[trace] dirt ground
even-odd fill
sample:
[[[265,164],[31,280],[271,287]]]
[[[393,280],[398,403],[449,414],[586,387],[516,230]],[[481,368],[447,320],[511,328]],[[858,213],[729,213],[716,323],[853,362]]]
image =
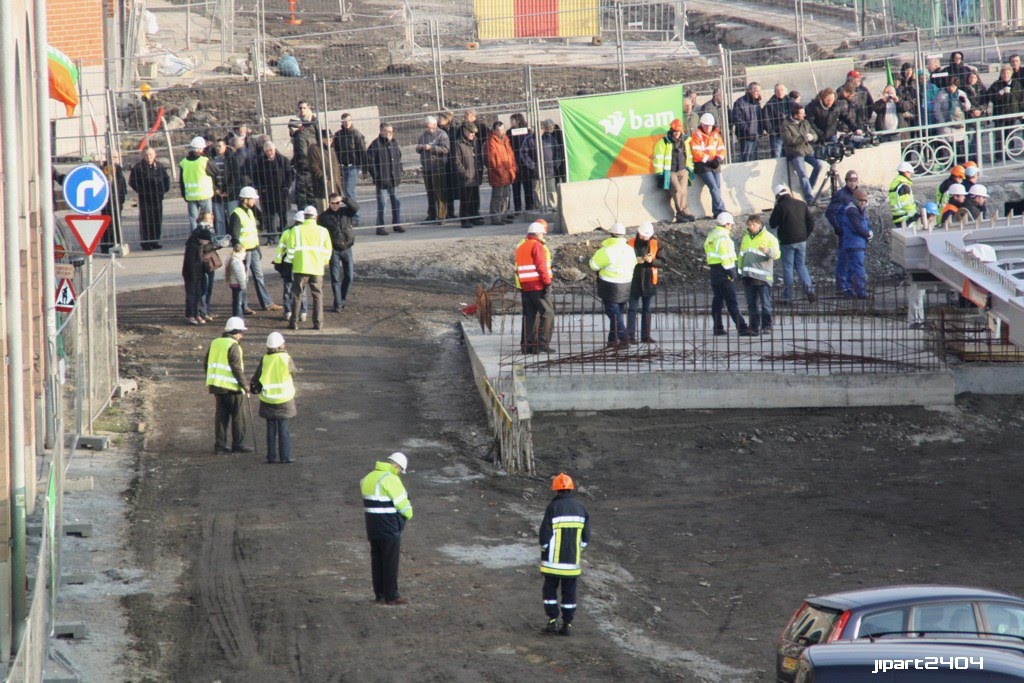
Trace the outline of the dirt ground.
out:
[[[328,316],[325,332],[285,333],[298,367],[298,416],[293,422],[295,465],[267,465],[259,455],[213,455],[213,400],[203,388],[202,358],[219,325],[196,328],[180,324],[180,288],[141,291],[121,297],[124,375],[138,377],[150,427],[138,453],[130,496],[131,551],[158,590],[124,598],[136,652],[131,680],[310,681],[481,681],[616,680],[752,681],[772,678],[774,639],[806,594],[893,583],[946,582],[1001,588],[1023,595],[1019,445],[1024,435],[1024,399],[966,397],[952,410],[905,409],[655,412],[541,415],[533,421],[538,477],[505,477],[485,460],[490,437],[454,323],[472,290],[459,283],[357,280],[349,309]],[[575,638],[543,637],[536,529],[550,493],[547,478],[561,469],[576,477],[593,519],[594,538],[586,559]],[[400,584],[409,606],[384,607],[373,604],[358,481],[381,457],[398,448],[410,454],[411,471],[405,478],[416,513],[404,536]],[[266,334],[281,322],[264,314],[253,317],[244,346],[251,371]],[[217,312],[226,310],[225,287],[214,301]]]

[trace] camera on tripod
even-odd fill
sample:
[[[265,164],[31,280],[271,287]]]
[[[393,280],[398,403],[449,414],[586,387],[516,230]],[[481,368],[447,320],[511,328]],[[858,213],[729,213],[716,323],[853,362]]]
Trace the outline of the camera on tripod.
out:
[[[821,144],[815,154],[818,158],[833,166],[846,157],[853,156],[858,148],[868,146],[878,146],[882,140],[873,132],[869,131],[863,134],[848,133],[838,137],[836,141],[829,141]]]

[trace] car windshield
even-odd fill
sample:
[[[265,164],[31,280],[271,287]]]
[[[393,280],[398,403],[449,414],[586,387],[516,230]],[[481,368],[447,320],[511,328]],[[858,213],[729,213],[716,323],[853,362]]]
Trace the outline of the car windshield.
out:
[[[994,603],[983,603],[979,604],[986,624],[986,631],[991,634],[995,634],[1024,637],[1024,608],[1018,606]]]
[[[819,607],[806,603],[793,619],[785,635],[786,639],[791,641],[809,645],[817,644],[825,637],[840,612],[826,607]]]

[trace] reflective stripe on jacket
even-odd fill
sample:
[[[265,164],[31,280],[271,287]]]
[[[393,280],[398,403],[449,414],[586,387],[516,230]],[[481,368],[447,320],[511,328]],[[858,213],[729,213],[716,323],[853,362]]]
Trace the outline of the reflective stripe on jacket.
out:
[[[296,226],[292,226],[281,233],[275,255],[274,263],[282,263],[291,264],[294,257],[295,233]]]
[[[633,272],[636,262],[635,252],[627,243],[625,237],[613,237],[603,241],[601,246],[590,260],[589,265],[592,270],[598,271],[598,277],[603,280],[614,283],[628,283],[632,281]]]
[[[219,337],[211,342],[207,368],[206,385],[231,390],[239,391],[241,388],[231,369],[228,354],[229,347],[238,343],[235,339],[228,337]],[[239,346],[239,353],[243,350]]]
[[[331,257],[332,247],[330,236],[327,230],[315,223],[315,218],[307,218],[304,222],[294,227],[294,245],[292,263],[294,274],[300,274],[322,276]]]
[[[727,270],[733,268],[736,263],[736,257],[735,246],[728,229],[723,226],[716,226],[708,235],[704,244],[705,257],[708,265],[720,265]]]
[[[903,223],[916,218],[918,213],[914,197],[911,190],[912,182],[902,174],[898,174],[890,184],[888,195],[893,221],[898,227]],[[899,191],[902,185],[908,190],[902,195]]]
[[[538,291],[551,283],[551,276],[552,260],[550,252],[546,244],[535,238],[525,238],[516,246],[515,259],[516,267],[515,280],[516,288],[527,291]],[[535,252],[538,244],[543,248],[544,262],[539,264],[535,260]]]
[[[179,164],[182,175],[182,181],[185,189],[184,200],[189,201],[198,201],[212,198],[214,193],[214,180],[207,172],[207,165],[210,160],[205,155],[195,159],[182,159]]]
[[[405,521],[413,518],[413,510],[407,492],[398,474],[398,468],[390,462],[377,462],[374,470],[362,479],[360,485],[361,495],[363,500],[367,534],[370,540],[386,536],[400,535]]]
[[[690,147],[693,161],[696,163],[703,163],[719,157],[725,157],[726,153],[726,148],[721,134],[718,128],[713,128],[710,133],[705,134],[702,129],[699,128],[692,132],[690,138]]]
[[[673,169],[673,156],[677,153],[675,149],[674,141],[671,137],[671,134],[667,134],[655,144],[653,155],[653,166],[656,173],[671,172]],[[682,141],[685,159],[685,169],[693,170],[693,159],[690,141],[690,137],[683,135]]]
[[[756,236],[750,234],[749,230],[745,232],[741,244],[739,258],[740,262],[739,275],[772,284],[773,280],[773,261],[781,257],[778,239],[763,227]],[[761,252],[760,247],[767,247],[767,254]]]
[[[261,373],[259,381],[262,387],[260,394],[260,400],[265,403],[277,405],[285,403],[293,399],[295,395],[294,383],[289,368],[290,356],[285,352],[266,354],[262,360]]]
[[[542,551],[539,570],[543,573],[564,576],[578,576],[582,573],[581,553],[588,543],[590,535],[589,514],[581,502],[577,500],[572,492],[564,491],[558,493],[546,508],[545,515],[539,530],[539,539]]]
[[[259,248],[258,224],[253,210],[240,205],[233,210],[232,214],[237,216],[240,227],[238,241],[247,251]]]

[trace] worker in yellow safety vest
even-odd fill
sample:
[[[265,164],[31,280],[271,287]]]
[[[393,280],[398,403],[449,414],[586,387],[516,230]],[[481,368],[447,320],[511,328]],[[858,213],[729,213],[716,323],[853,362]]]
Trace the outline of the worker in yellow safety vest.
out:
[[[191,232],[197,228],[197,221],[200,211],[204,210],[213,212],[212,200],[214,193],[214,178],[215,170],[209,163],[210,159],[203,154],[207,144],[204,138],[197,136],[190,141],[188,154],[179,162],[180,172],[180,185],[181,193],[187,204]]]
[[[407,492],[399,476],[407,471],[408,461],[406,455],[400,452],[394,452],[383,462],[377,462],[374,469],[360,481],[360,489],[363,502],[367,535],[371,549],[372,581],[376,602],[388,605],[403,605],[408,601],[401,597],[398,590],[398,574],[401,536],[406,523],[413,518],[413,509]]]
[[[275,331],[268,335],[266,344],[267,350],[256,369],[250,383],[251,392],[260,396],[259,416],[267,421],[267,463],[275,463],[279,457],[281,463],[292,463],[291,436],[287,420],[297,415],[294,399],[295,391],[293,375],[296,371],[293,361],[285,349],[285,341],[283,335]]]
[[[726,335],[721,315],[724,302],[740,336],[753,336],[739,310],[735,287],[735,282],[738,278],[736,267],[737,258],[734,244],[730,232],[735,222],[731,213],[722,212],[717,215],[716,225],[708,235],[704,243],[705,258],[710,270],[710,282],[713,294],[712,305],[713,331],[715,335]]]
[[[305,220],[294,228],[285,252],[291,252],[292,276],[293,282],[292,291],[291,314],[289,329],[298,329],[300,298],[308,284],[311,295],[313,308],[313,328],[321,331],[323,324],[322,282],[325,270],[329,263],[332,252],[332,244],[329,232],[316,222],[317,212],[314,206],[307,206],[304,210]]]
[[[240,342],[247,328],[243,319],[239,317],[231,317],[226,321],[223,334],[210,344],[206,361],[206,384],[210,393],[214,395],[216,400],[215,421],[215,453],[235,452],[250,453],[254,450],[244,446],[246,425],[242,404],[245,397],[246,387],[244,373],[244,358]],[[227,435],[229,424],[231,429],[231,446],[228,446]]]
[[[600,247],[590,260],[589,265],[591,269],[598,272],[598,294],[604,305],[605,312],[609,319],[608,348],[615,349],[624,349],[628,347],[628,333],[624,315],[630,293],[636,259],[634,250],[627,242],[625,235],[626,230],[623,224],[615,222],[609,230],[611,237],[603,241]]]
[[[262,268],[262,254],[260,250],[259,233],[262,215],[256,205],[259,195],[256,189],[248,185],[239,190],[239,205],[228,215],[228,230],[232,247],[240,243],[246,250],[245,264],[252,274],[252,279],[255,283],[257,298],[262,310],[281,310],[281,306],[273,303],[265,283]],[[247,315],[252,315],[255,311],[247,307],[243,312]]]
[[[918,211],[912,189],[913,166],[908,162],[904,161],[897,166],[897,174],[889,186],[888,196],[893,222],[897,228],[908,227],[918,220]]]

